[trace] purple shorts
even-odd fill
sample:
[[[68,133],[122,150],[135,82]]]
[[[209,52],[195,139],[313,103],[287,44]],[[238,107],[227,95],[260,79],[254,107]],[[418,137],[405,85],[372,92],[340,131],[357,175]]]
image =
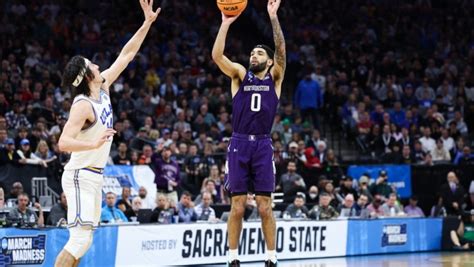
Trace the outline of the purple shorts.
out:
[[[273,150],[272,141],[269,135],[246,135],[234,133],[229,144],[227,156],[227,175],[225,184],[225,188],[232,194],[243,194],[248,192],[259,193],[270,193],[274,192],[275,186],[275,168],[273,160]]]

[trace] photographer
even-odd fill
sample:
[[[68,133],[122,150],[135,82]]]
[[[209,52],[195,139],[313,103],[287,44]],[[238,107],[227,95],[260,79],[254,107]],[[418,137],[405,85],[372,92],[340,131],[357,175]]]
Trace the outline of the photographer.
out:
[[[388,183],[388,178],[387,173],[384,169],[379,172],[379,177],[377,178],[376,183],[372,184],[370,187],[370,193],[374,196],[378,194],[383,196],[383,200],[387,199],[391,193],[394,193],[394,191],[390,185]]]
[[[12,222],[18,222],[18,226],[33,226],[44,227],[44,218],[42,209],[40,203],[34,203],[34,207],[38,209],[39,215],[38,217],[32,209],[28,208],[29,200],[29,196],[25,193],[20,193],[17,198],[18,204],[16,208],[10,211],[8,216],[8,220]]]

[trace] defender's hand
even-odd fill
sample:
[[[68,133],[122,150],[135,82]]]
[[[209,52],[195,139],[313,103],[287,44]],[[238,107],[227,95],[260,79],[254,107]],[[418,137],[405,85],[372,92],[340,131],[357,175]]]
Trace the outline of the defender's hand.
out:
[[[153,11],[153,0],[140,0],[140,4],[144,14],[145,20],[147,22],[151,23],[155,21],[161,11],[161,8],[157,8],[157,10],[155,11]]]

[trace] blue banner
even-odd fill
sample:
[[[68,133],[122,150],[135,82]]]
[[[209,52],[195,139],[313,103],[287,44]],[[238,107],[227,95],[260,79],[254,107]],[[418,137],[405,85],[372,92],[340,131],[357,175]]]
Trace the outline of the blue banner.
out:
[[[1,247],[0,256],[0,266],[53,266],[56,258],[66,243],[69,237],[69,232],[65,229],[60,228],[36,230],[30,229],[4,228],[0,230],[0,243]],[[93,243],[88,251],[81,260],[79,266],[95,266],[99,267],[108,266],[115,266],[117,239],[117,227],[102,227],[94,231],[94,239]]]
[[[388,182],[395,187],[399,196],[403,198],[407,198],[411,197],[412,192],[411,187],[411,169],[410,165],[373,165],[363,166],[351,165],[348,169],[347,174],[357,180],[364,174],[368,174],[374,182],[379,176],[379,171],[384,170],[387,172]]]
[[[371,220],[350,220],[348,227],[347,255],[357,255],[391,253],[405,252],[426,251],[440,250],[442,237],[442,218],[429,218],[425,219],[415,218],[408,218],[398,219]]]

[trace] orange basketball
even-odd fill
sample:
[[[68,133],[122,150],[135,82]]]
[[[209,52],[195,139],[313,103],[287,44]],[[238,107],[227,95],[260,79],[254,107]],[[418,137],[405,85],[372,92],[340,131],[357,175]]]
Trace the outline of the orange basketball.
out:
[[[229,16],[235,16],[241,13],[246,8],[247,4],[247,0],[217,0],[217,5],[220,10],[226,15]]]

